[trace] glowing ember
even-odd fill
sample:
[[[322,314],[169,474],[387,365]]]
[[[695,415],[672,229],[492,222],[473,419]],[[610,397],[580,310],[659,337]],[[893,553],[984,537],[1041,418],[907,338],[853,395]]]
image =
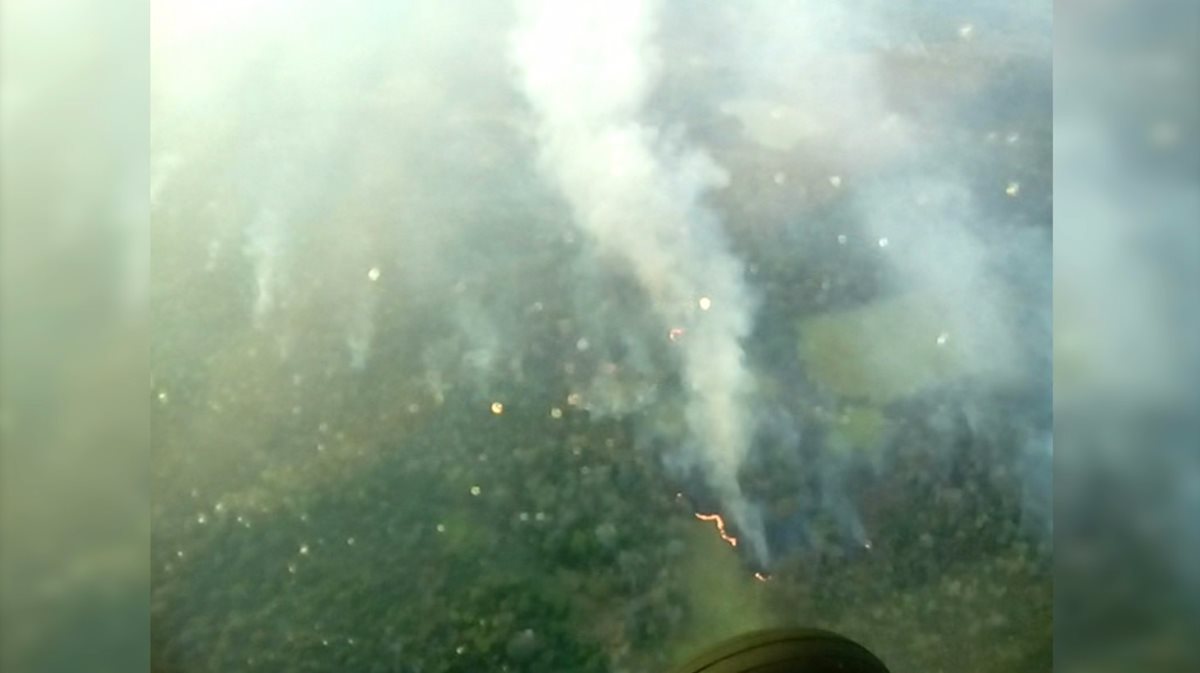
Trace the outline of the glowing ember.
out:
[[[682,338],[685,333],[684,329],[680,327],[674,327],[669,330],[668,335],[669,340],[673,342],[677,342]]]
[[[721,538],[731,546],[736,547],[738,543],[737,538],[730,535],[726,532],[725,523],[720,514],[707,514],[695,513],[695,517],[702,521],[708,521],[715,522],[717,530]]]

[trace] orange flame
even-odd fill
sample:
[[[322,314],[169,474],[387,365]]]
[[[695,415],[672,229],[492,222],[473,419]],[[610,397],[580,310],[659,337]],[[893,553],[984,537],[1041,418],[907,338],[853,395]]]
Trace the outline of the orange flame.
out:
[[[731,546],[736,547],[738,543],[737,538],[727,534],[725,527],[725,523],[720,514],[707,514],[695,513],[695,517],[702,521],[710,521],[715,522],[717,530],[721,538]]]

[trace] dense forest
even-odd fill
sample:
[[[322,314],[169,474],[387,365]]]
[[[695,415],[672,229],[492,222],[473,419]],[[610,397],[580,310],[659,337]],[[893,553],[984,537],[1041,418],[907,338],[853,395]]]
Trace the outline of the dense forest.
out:
[[[154,671],[662,671],[713,639],[768,625],[812,625],[839,630],[869,646],[895,671],[1047,671],[1051,669],[1050,400],[1050,8],[978,0],[962,3],[740,3],[715,6],[652,1],[636,23],[599,26],[585,44],[631,46],[628,55],[529,41],[560,19],[530,3],[368,3],[355,11],[312,3],[175,17],[155,39],[152,102],[153,381],[152,652]],[[638,70],[633,95],[585,77],[553,77],[554,51]],[[646,164],[593,153],[590,139],[616,129]],[[744,447],[723,451],[726,410]],[[705,389],[711,381],[737,383],[737,394]],[[547,95],[546,81],[575,85]]]

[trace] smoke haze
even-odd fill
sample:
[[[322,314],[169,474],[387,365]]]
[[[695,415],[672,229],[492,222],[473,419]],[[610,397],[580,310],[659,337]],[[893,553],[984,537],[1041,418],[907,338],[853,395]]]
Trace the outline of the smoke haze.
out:
[[[640,620],[665,625],[680,650],[744,625],[808,621],[878,634],[878,644],[918,671],[987,650],[980,642],[1042,642],[1007,630],[1048,625],[1050,530],[1050,8],[1039,3],[752,1],[701,6],[676,0],[368,3],[350,10],[318,2],[163,2],[154,13],[151,180],[153,260],[156,568],[174,573],[206,545],[238,547],[216,520],[281,543],[290,557],[260,555],[293,582],[338,539],[343,553],[377,551],[386,572],[355,577],[380,596],[404,589],[416,601],[443,597],[464,615],[478,609],[477,587],[521,577],[510,596],[575,595],[564,610],[601,610],[594,631],[572,627],[561,639],[601,650],[609,670],[646,670],[667,663],[629,643]],[[410,646],[435,660],[462,645],[478,669],[505,664],[516,621],[476,627],[503,654],[473,660],[455,625]],[[927,606],[958,606],[919,618],[963,647],[917,646],[899,629]],[[744,611],[707,611],[713,581]],[[163,591],[204,592],[204,584],[161,575]],[[373,656],[397,659],[392,635],[380,635]],[[422,626],[396,614],[371,623]],[[772,578],[763,607],[755,574]],[[1022,668],[1024,648],[996,670]],[[556,661],[545,670],[577,670],[576,660]],[[898,612],[876,616],[880,596]],[[734,550],[710,517],[720,514]]]

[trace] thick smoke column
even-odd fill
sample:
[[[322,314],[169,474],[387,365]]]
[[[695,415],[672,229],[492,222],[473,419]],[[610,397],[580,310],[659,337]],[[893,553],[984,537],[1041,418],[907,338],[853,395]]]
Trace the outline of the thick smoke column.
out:
[[[537,1],[525,2],[513,47],[522,87],[539,119],[542,169],[565,195],[578,225],[591,235],[604,254],[626,263],[661,317],[663,338],[673,328],[685,329],[679,341],[682,377],[687,393],[686,416],[692,444],[699,450],[699,465],[755,554],[764,560],[767,552],[760,518],[742,494],[736,475],[749,449],[751,418],[746,405],[753,385],[740,342],[751,330],[753,306],[738,261],[731,253],[714,215],[699,203],[704,191],[725,185],[728,177],[705,153],[684,146],[677,135],[639,122],[639,113],[656,80],[658,61],[650,42],[655,26],[656,1],[565,2]]]

